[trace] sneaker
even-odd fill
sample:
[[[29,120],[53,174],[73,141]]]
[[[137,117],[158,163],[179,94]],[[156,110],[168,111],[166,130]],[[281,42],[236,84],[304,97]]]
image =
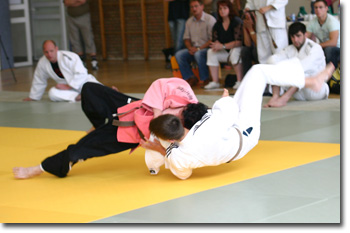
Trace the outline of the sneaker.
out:
[[[211,82],[207,85],[203,87],[206,89],[212,89],[219,88],[220,87],[220,83],[215,82]]]
[[[97,60],[93,60],[91,61],[92,67],[93,70],[98,70],[98,64]]]
[[[205,88],[203,87],[206,86],[208,83],[209,85],[210,79],[209,78],[203,81],[204,80],[201,80],[199,81],[199,85],[201,88]]]
[[[236,81],[235,86],[234,84],[233,89],[238,89],[239,85],[240,87],[241,82],[240,81]]]

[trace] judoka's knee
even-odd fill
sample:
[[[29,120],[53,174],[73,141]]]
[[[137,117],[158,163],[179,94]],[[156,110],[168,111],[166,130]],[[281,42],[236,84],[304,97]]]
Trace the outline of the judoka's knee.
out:
[[[62,99],[57,96],[59,96],[58,92],[59,94],[59,89],[55,88],[57,87],[53,87],[49,90],[48,95],[49,99],[52,101],[59,101]]]

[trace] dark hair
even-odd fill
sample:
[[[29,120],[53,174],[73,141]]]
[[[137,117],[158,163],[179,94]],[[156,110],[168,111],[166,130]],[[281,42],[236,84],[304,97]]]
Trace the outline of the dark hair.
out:
[[[326,6],[328,7],[328,4],[326,0],[316,0],[314,4],[318,2],[323,2],[325,5]]]
[[[207,113],[208,107],[202,103],[197,103],[195,104],[188,104],[182,113],[183,119],[183,124],[185,128],[190,129],[191,129],[196,122],[197,122]]]
[[[184,134],[184,128],[181,121],[177,116],[169,114],[164,114],[166,115],[157,116],[159,117],[155,118],[151,121],[149,126],[150,132],[154,133],[157,137],[166,140],[177,140],[181,139]]]
[[[303,23],[299,22],[295,22],[289,26],[288,33],[289,37],[291,37],[295,35],[299,32],[302,32],[304,35],[306,32],[306,27]]]
[[[235,12],[232,2],[229,0],[219,0],[217,3],[217,20],[220,22],[224,21],[223,20],[219,13],[219,9],[220,5],[223,5],[228,7],[229,9],[229,17],[231,21],[237,14]]]

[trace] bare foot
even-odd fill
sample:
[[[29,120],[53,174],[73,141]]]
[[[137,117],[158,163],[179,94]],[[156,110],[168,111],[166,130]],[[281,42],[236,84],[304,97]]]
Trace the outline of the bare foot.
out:
[[[309,83],[307,78],[305,84],[306,87],[308,84],[308,88],[312,89],[313,91],[318,92],[320,91],[323,85],[323,83],[328,81],[332,75],[335,69],[334,65],[332,63],[328,63],[325,69],[315,76],[310,78],[309,77],[310,81]]]
[[[286,106],[288,102],[289,98],[285,98],[284,96],[279,96],[281,97],[276,96],[278,97],[272,97],[269,101],[269,102],[262,107],[267,108],[274,107],[276,108]]]
[[[38,166],[30,167],[25,167],[27,168],[21,167],[17,167],[13,168],[13,173],[15,178],[18,179],[27,179],[36,176],[37,176],[44,172],[41,169],[39,164]]]

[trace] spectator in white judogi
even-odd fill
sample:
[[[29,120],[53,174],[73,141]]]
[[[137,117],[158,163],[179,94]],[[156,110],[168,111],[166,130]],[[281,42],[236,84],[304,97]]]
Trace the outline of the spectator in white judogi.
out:
[[[39,100],[42,98],[48,83],[48,79],[52,78],[57,84],[50,89],[48,93],[50,100],[55,101],[65,101],[74,102],[80,100],[80,94],[82,86],[87,82],[92,82],[99,83],[94,76],[88,73],[79,56],[73,52],[60,50],[58,48],[53,40],[46,40],[43,44],[43,51],[44,55],[40,59],[35,70],[29,97],[23,101]]]
[[[286,48],[267,59],[269,64],[274,64],[287,59],[298,58],[303,66],[304,72],[306,78],[317,74],[325,68],[326,64],[324,53],[320,45],[307,38],[306,33],[306,27],[303,23],[295,22],[289,28],[289,35],[293,44],[286,47]],[[321,90],[317,92],[307,88],[299,89],[295,87],[286,87],[272,86],[272,97],[264,107],[281,107],[286,105],[290,98],[294,97],[294,99],[304,101],[327,99],[329,94],[329,86],[324,82]]]

